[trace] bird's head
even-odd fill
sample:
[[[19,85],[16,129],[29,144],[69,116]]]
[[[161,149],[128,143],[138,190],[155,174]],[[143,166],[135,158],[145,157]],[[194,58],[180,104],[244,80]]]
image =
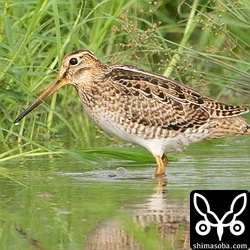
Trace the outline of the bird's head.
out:
[[[58,76],[54,82],[35,100],[32,104],[17,117],[14,122],[16,124],[29,113],[35,108],[42,102],[44,101],[59,89],[65,85],[68,84],[74,85],[77,89],[88,88],[94,80],[101,77],[103,72],[105,71],[106,66],[100,62],[100,60],[91,52],[87,50],[77,50],[65,56],[62,62],[62,65]]]

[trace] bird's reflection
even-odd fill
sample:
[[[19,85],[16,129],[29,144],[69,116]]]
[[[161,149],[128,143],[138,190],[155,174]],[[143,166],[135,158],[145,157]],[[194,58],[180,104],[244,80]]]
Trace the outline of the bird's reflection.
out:
[[[189,207],[186,203],[181,204],[174,200],[168,198],[167,193],[164,192],[166,188],[166,183],[165,179],[158,179],[154,194],[149,197],[144,204],[137,204],[125,206],[124,212],[129,215],[132,226],[128,227],[123,225],[127,223],[125,218],[103,221],[94,229],[85,242],[83,249],[86,250],[111,250],[130,249],[135,250],[149,248],[139,240],[135,234],[135,228],[141,232],[139,233],[146,235],[154,229],[157,236],[157,245],[155,249],[163,250],[170,249],[189,249]]]

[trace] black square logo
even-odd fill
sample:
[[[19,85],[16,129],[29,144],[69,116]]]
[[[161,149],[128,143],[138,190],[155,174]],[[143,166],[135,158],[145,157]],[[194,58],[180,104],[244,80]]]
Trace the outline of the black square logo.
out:
[[[248,191],[244,190],[193,190],[190,195],[190,248],[199,250],[206,249],[249,249],[250,245],[250,195]]]

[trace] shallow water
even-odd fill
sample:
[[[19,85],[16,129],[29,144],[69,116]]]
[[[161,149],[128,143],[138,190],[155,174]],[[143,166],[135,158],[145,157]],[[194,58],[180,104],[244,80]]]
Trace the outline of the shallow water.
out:
[[[11,161],[0,164],[0,249],[101,249],[189,249],[189,195],[192,190],[203,189],[237,189],[250,190],[250,142],[248,137],[236,137],[199,143],[191,146],[181,154],[171,154],[170,161],[167,167],[167,186],[161,187],[153,175],[155,167],[152,161],[144,163],[129,161],[121,159],[109,159],[104,163],[90,163],[67,156],[57,157],[49,157]],[[137,150],[132,147],[130,151]]]

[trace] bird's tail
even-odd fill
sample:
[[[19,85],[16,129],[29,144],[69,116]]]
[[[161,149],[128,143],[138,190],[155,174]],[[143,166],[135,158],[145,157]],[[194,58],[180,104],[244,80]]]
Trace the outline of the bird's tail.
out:
[[[211,120],[211,123],[214,127],[212,135],[210,138],[210,139],[215,138],[231,136],[244,135],[249,135],[250,133],[250,125],[246,123],[246,122],[242,117],[238,116],[233,116],[235,117],[216,118]]]

